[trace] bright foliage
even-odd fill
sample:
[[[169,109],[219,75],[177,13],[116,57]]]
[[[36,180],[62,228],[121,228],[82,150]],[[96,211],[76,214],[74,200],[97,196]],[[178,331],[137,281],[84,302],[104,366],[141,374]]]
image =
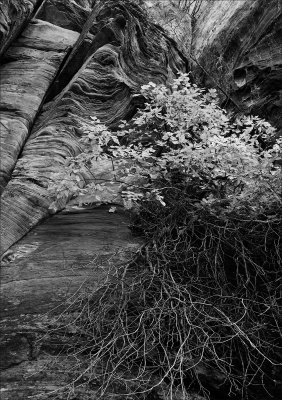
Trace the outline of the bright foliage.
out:
[[[83,195],[81,202],[108,202],[104,199],[106,192],[112,193],[117,185],[126,208],[138,207],[138,203],[143,199],[156,199],[165,207],[162,190],[172,184],[172,177],[178,174],[189,185],[193,184],[198,193],[198,207],[204,207],[222,213],[237,211],[250,213],[255,215],[281,201],[281,168],[275,164],[281,153],[281,139],[274,139],[275,130],[268,122],[252,116],[243,116],[232,121],[225,111],[219,107],[215,89],[204,90],[191,83],[188,74],[181,74],[169,88],[151,83],[142,87],[141,93],[147,100],[145,108],[140,110],[131,123],[123,122],[115,133],[111,131],[92,116],[93,123],[83,127],[86,134],[81,140],[84,150],[81,154],[67,160],[63,169],[53,176],[54,182],[50,189],[56,198],[53,207],[61,200],[65,201],[75,195]],[[111,165],[111,177],[105,181],[94,178],[98,163],[104,163],[107,159],[106,166]]]

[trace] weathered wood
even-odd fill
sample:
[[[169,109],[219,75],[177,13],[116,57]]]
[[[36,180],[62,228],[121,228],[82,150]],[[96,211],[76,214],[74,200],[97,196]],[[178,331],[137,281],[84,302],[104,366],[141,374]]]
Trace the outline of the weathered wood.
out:
[[[262,0],[232,0],[214,1],[205,0],[193,33],[192,55],[199,62],[194,65],[194,74],[200,83],[206,86],[214,86],[218,84],[228,95],[223,100],[228,103],[229,96],[237,103],[244,112],[259,115],[269,120],[282,131],[282,104],[281,100],[282,88],[282,37],[281,33],[282,19],[282,7],[281,0],[270,0],[266,2]]]
[[[37,395],[41,392],[47,392],[63,386],[68,380],[68,370],[72,362],[63,358],[59,364],[44,365],[54,359],[54,355],[66,339],[63,332],[56,332],[56,315],[66,308],[66,302],[76,296],[76,292],[88,289],[95,290],[103,280],[111,267],[120,265],[129,260],[141,244],[139,240],[133,238],[128,227],[128,219],[120,207],[114,215],[108,212],[109,207],[104,206],[98,208],[70,209],[53,217],[35,229],[11,249],[13,260],[2,266],[1,275],[1,320],[0,324],[1,334],[0,344],[1,352],[2,386],[1,399],[26,399],[30,395]]]
[[[47,90],[55,77],[58,70],[67,52],[74,44],[78,37],[78,33],[55,26],[47,22],[39,20],[33,20],[14,44],[10,48],[6,53],[0,68],[1,79],[0,84],[1,97],[0,102],[1,141],[0,146],[1,157],[0,176],[0,191],[2,191],[8,181],[22,147],[26,140],[43,100]]]

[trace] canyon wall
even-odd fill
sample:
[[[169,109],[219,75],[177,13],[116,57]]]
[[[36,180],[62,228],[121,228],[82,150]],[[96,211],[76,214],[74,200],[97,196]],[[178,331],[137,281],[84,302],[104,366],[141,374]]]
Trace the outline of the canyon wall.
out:
[[[77,155],[81,150],[79,140],[84,135],[82,126],[91,120],[91,116],[95,116],[108,125],[113,126],[123,119],[130,118],[136,110],[136,97],[142,84],[152,81],[156,83],[166,83],[180,71],[187,71],[187,61],[175,44],[159,27],[150,22],[141,8],[130,2],[125,6],[122,1],[95,1],[92,9],[87,1],[81,7],[81,2],[72,2],[72,10],[61,1],[51,2],[47,0],[41,6],[36,15],[1,58],[1,97],[0,112],[2,137],[1,144],[2,161],[0,171],[2,195],[1,204],[2,208],[1,253],[3,253],[40,221],[49,215],[49,206],[52,201],[47,190],[51,174],[63,164],[66,157]]]
[[[133,2],[78,0],[67,1],[57,0],[30,1],[0,0],[0,46],[2,53],[0,67],[0,108],[1,152],[0,175],[1,201],[1,303],[0,338],[1,400],[16,400],[34,398],[61,398],[57,391],[69,385],[69,371],[75,364],[62,353],[65,343],[72,343],[74,336],[58,325],[58,316],[76,296],[97,290],[111,270],[130,260],[141,245],[140,240],[133,237],[129,228],[130,220],[122,208],[117,206],[116,213],[109,213],[109,206],[78,207],[69,206],[57,215],[51,215],[49,208],[52,200],[47,187],[52,181],[52,173],[64,164],[66,157],[77,155],[82,151],[80,141],[84,134],[84,127],[96,117],[113,128],[122,120],[131,118],[140,102],[138,94],[142,85],[150,81],[167,84],[179,71],[188,71],[188,61],[175,43],[162,29],[149,20],[145,12]],[[76,398],[83,400],[94,397],[95,387],[91,381],[86,386],[76,389]],[[98,165],[99,173],[107,174],[112,165]]]
[[[282,12],[280,0],[254,0],[216,1],[204,0],[194,19],[177,9],[175,1],[158,2],[146,1],[149,16],[134,2],[130,2],[125,6],[123,2],[86,0],[71,2],[53,1],[49,0],[16,2],[9,0],[1,5],[2,14],[1,37],[1,100],[0,104],[1,146],[0,188],[2,193],[2,229],[6,232],[2,239],[1,248],[2,254],[41,220],[49,215],[48,207],[51,201],[46,190],[52,172],[63,163],[66,156],[77,154],[80,150],[79,139],[82,134],[81,126],[93,115],[112,126],[122,119],[131,117],[136,109],[136,96],[142,84],[147,82],[166,83],[180,71],[192,70],[193,79],[202,86],[218,87],[222,105],[241,113],[251,113],[266,118],[281,131],[282,38],[281,29]],[[154,25],[153,19],[162,25]]]
[[[281,0],[202,0],[190,1],[168,0],[144,0],[143,2],[152,18],[165,28],[169,35],[174,38],[189,59],[194,80],[202,87],[216,87],[220,96],[222,106],[239,113],[252,114],[257,115],[270,121],[278,130],[278,134],[282,135],[282,4]]]
[[[176,1],[156,2],[147,0],[147,14],[136,2],[117,0],[20,0],[0,0],[0,110],[1,152],[0,175],[1,207],[1,252],[4,256],[1,268],[1,325],[2,380],[1,399],[8,400],[35,398],[49,398],[47,394],[69,383],[68,371],[72,368],[70,359],[65,359],[61,353],[62,345],[66,340],[71,343],[72,337],[57,329],[56,316],[85,283],[95,290],[110,268],[129,260],[141,244],[130,232],[128,215],[120,208],[113,214],[109,214],[107,207],[68,207],[53,217],[48,209],[52,200],[47,189],[52,180],[52,173],[64,164],[66,157],[81,153],[80,139],[85,134],[83,127],[95,116],[114,129],[121,119],[130,119],[137,110],[140,87],[150,81],[167,84],[180,71],[192,71],[192,78],[201,85],[218,88],[223,105],[237,112],[253,113],[269,119],[278,129],[282,130],[282,53],[281,0],[241,0],[203,1],[196,18],[178,12]],[[93,398],[93,383],[88,381],[88,386],[75,396],[79,399]],[[107,164],[102,170],[107,173]]]
[[[267,119],[282,133],[282,5],[281,0],[236,0],[232,1],[225,0],[221,1],[204,1],[194,26],[191,53],[193,65],[193,72],[197,82],[204,86],[221,87],[222,104],[245,113],[250,113]]]

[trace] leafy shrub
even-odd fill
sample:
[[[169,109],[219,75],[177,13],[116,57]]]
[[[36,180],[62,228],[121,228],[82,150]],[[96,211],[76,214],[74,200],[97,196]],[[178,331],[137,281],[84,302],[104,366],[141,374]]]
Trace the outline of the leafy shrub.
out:
[[[67,160],[65,168],[53,176],[54,182],[50,190],[56,193],[56,200],[79,194],[92,195],[92,202],[99,201],[96,191],[106,190],[107,184],[120,183],[120,190],[123,194],[124,204],[127,208],[137,207],[140,199],[158,199],[163,206],[162,190],[171,184],[172,178],[179,174],[188,185],[193,184],[195,194],[198,199],[198,207],[227,215],[231,212],[244,212],[254,216],[260,214],[264,209],[281,204],[281,170],[273,163],[279,156],[281,140],[273,141],[275,130],[266,122],[256,117],[242,117],[233,122],[218,105],[216,92],[213,88],[207,92],[190,83],[188,75],[183,74],[168,88],[150,83],[142,87],[142,95],[150,100],[134,119],[132,124],[122,123],[118,132],[111,132],[93,116],[93,124],[83,127],[87,135],[81,140],[85,152]],[[103,182],[103,187],[95,185],[95,165],[105,159],[111,159],[114,171],[111,182]],[[83,176],[90,177],[90,183],[83,187]],[[272,145],[267,145],[272,139]]]
[[[279,302],[281,298],[281,242],[279,231],[281,224],[281,171],[275,162],[279,157],[281,140],[274,140],[274,129],[266,122],[256,117],[243,117],[232,120],[218,105],[215,90],[205,91],[191,84],[187,75],[180,75],[169,88],[151,83],[142,87],[142,93],[149,101],[131,123],[122,123],[119,130],[112,132],[96,120],[83,140],[88,149],[85,153],[68,161],[69,179],[76,183],[99,158],[113,160],[113,182],[118,182],[124,205],[134,212],[133,228],[147,239],[135,261],[116,270],[98,292],[77,298],[72,305],[76,318],[70,322],[74,331],[81,333],[77,354],[88,353],[89,361],[86,372],[102,378],[101,389],[102,395],[109,385],[117,382],[124,387],[127,393],[144,394],[165,386],[172,397],[173,388],[179,387],[185,396],[192,383],[204,392],[215,390],[245,397],[259,384],[269,390],[267,382],[273,383],[281,361],[281,308]],[[96,187],[91,183],[88,187],[93,200],[97,199]]]

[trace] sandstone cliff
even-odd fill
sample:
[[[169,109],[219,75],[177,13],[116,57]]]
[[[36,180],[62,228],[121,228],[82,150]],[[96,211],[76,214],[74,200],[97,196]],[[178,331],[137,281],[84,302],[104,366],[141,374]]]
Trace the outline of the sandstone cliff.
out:
[[[186,13],[180,12],[175,1],[167,1],[163,3],[146,1],[149,15],[160,23],[177,42],[178,46],[160,26],[153,25],[136,4],[126,7],[121,3],[86,0],[73,2],[52,1],[48,0],[16,2],[2,2],[1,49],[1,153],[0,184],[1,192],[6,187],[2,197],[2,223],[6,233],[2,239],[1,248],[3,253],[43,218],[47,216],[50,202],[46,190],[51,172],[63,162],[65,156],[77,154],[79,147],[78,139],[81,135],[81,124],[95,114],[105,123],[114,124],[121,119],[130,117],[136,108],[135,99],[141,84],[151,81],[165,82],[179,70],[192,69],[194,79],[202,85],[218,87],[223,105],[238,112],[257,114],[268,119],[281,131],[282,127],[281,116],[281,25],[282,15],[280,0],[272,0],[266,4],[264,0],[223,1],[219,2],[203,1],[194,20]],[[46,140],[50,149],[46,152]],[[10,219],[8,214],[13,214],[14,218]]]
[[[221,91],[224,105],[234,108],[235,102],[242,112],[257,115],[267,119],[282,132],[282,28],[282,4],[280,0],[255,0],[231,1],[226,0],[219,2],[212,2],[208,1],[204,4],[194,27],[192,46],[192,51],[194,66],[194,73],[201,85],[218,86],[225,91],[225,96]]]
[[[115,214],[109,214],[107,208],[70,208],[50,218],[49,206],[52,200],[47,190],[52,175],[69,155],[76,155],[81,151],[79,139],[83,136],[83,124],[88,123],[92,114],[114,128],[121,119],[130,119],[137,109],[140,86],[148,82],[166,83],[180,71],[192,71],[193,78],[203,86],[217,86],[221,94],[222,104],[237,112],[253,113],[269,119],[278,129],[282,129],[281,95],[282,85],[282,6],[280,0],[243,0],[203,1],[195,19],[177,12],[176,1],[156,2],[146,0],[148,15],[134,2],[119,0],[0,0],[0,106],[1,156],[0,173],[1,209],[1,255],[10,249],[1,269],[2,286],[1,301],[3,305],[0,343],[4,355],[1,398],[9,400],[24,399],[53,391],[68,383],[69,360],[66,364],[45,364],[59,358],[64,335],[54,329],[59,305],[74,294],[85,281],[95,288],[111,266],[129,259],[140,244],[129,232],[127,217],[121,209]],[[88,387],[77,396],[83,400],[92,395],[90,382]],[[43,337],[44,341],[39,346],[37,339]],[[52,308],[53,314],[44,314]]]
[[[143,12],[133,3],[125,7],[123,2],[110,1],[104,2],[94,2],[92,9],[91,2],[84,2],[84,7],[78,6],[81,2],[72,3],[72,10],[62,2],[44,1],[36,16],[27,26],[2,57],[1,74],[1,127],[3,137],[1,143],[2,162],[0,174],[3,193],[2,198],[2,227],[1,252],[3,253],[49,213],[48,208],[51,201],[46,190],[52,172],[63,163],[66,156],[78,154],[80,150],[79,139],[83,133],[81,129],[82,123],[87,123],[93,114],[106,124],[113,125],[122,119],[129,118],[136,108],[134,95],[139,91],[141,85],[150,81],[164,83],[179,70],[186,70],[186,60],[173,42],[163,33],[162,29],[149,22]],[[4,46],[11,33],[5,37]],[[79,29],[79,20],[81,33],[72,29]],[[24,12],[23,4],[20,16]]]
[[[282,133],[282,104],[281,100],[282,80],[282,5],[281,0],[228,0],[216,1],[208,0],[186,1],[169,0],[159,1],[143,0],[149,12],[158,23],[166,28],[170,34],[182,47],[191,61],[193,76],[197,83],[205,87],[217,87],[222,101],[222,105],[237,112],[258,115],[269,120]],[[197,8],[193,9],[195,3]]]
[[[68,384],[69,360],[57,363],[61,346],[65,341],[64,334],[56,330],[56,317],[61,305],[83,288],[95,289],[111,268],[129,259],[141,244],[129,234],[128,219],[122,210],[110,215],[107,208],[70,208],[37,226],[39,222],[50,215],[49,206],[52,200],[47,190],[51,173],[64,163],[65,157],[81,152],[79,139],[84,135],[82,127],[94,115],[110,126],[114,126],[122,119],[129,119],[136,111],[140,86],[151,81],[164,84],[180,70],[187,71],[187,60],[173,40],[168,37],[161,28],[149,21],[145,13],[135,3],[111,0],[105,1],[79,0],[72,1],[52,0],[30,1],[2,0],[1,5],[0,45],[1,51],[0,113],[1,147],[0,186],[1,190],[1,254],[5,254],[1,267],[1,332],[0,345],[2,357],[1,399],[26,399],[30,396],[47,398],[49,393]],[[76,397],[84,399],[94,394],[91,384]]]

